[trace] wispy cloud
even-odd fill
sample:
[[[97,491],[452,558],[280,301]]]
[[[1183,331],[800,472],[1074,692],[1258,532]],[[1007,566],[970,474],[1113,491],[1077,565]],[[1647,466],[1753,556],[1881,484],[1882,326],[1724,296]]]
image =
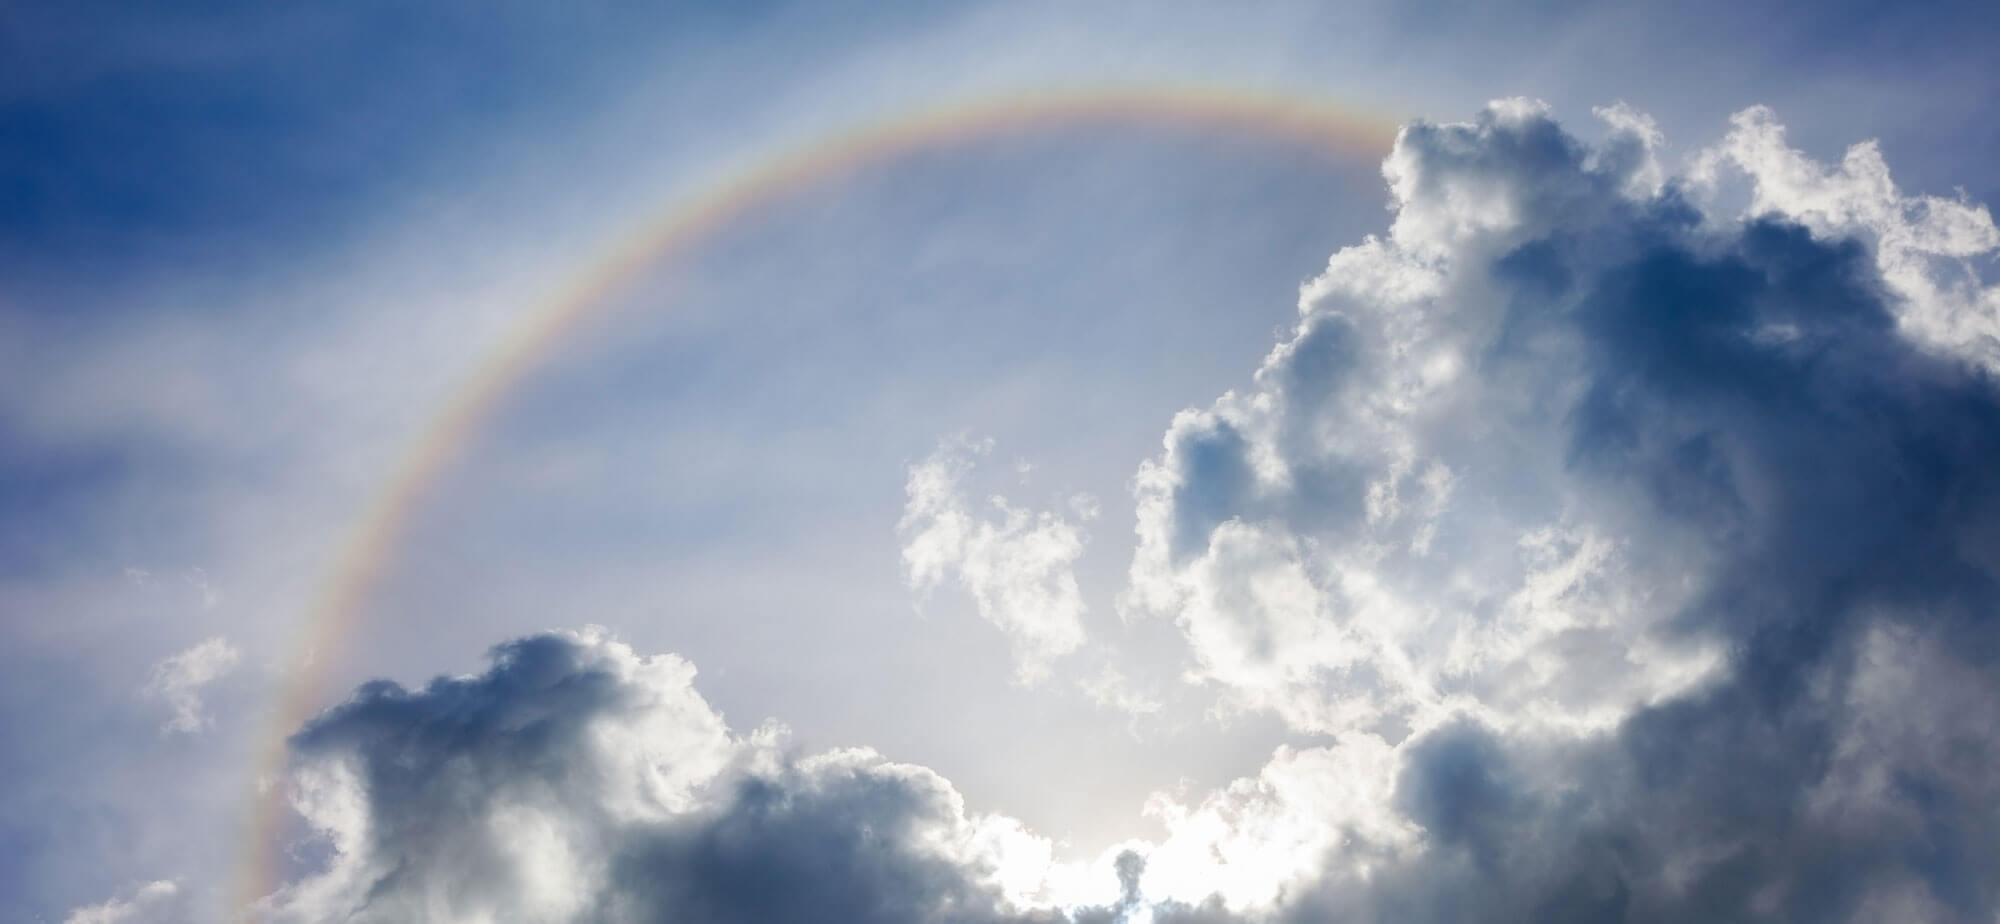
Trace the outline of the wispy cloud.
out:
[[[1054,511],[1031,512],[996,495],[990,499],[990,513],[982,514],[968,504],[963,483],[975,459],[991,451],[991,442],[954,441],[910,468],[906,488],[907,501],[899,529],[904,539],[902,555],[909,586],[921,594],[952,581],[971,595],[980,616],[1008,634],[1015,648],[1019,679],[1029,683],[1047,677],[1052,661],[1083,646],[1085,605],[1072,567],[1083,551],[1084,535],[1073,523]],[[1095,502],[1081,497],[1070,504],[1081,520],[1095,514]]]
[[[173,711],[172,717],[162,726],[162,731],[174,733],[195,733],[208,726],[211,720],[203,710],[202,689],[234,670],[240,660],[240,653],[223,637],[215,637],[203,641],[186,650],[169,656],[155,665],[146,692],[165,701]]]
[[[159,920],[166,916],[169,907],[180,893],[179,885],[173,880],[160,880],[144,884],[133,890],[128,897],[113,898],[101,903],[74,909],[63,919],[63,924],[118,924]]]

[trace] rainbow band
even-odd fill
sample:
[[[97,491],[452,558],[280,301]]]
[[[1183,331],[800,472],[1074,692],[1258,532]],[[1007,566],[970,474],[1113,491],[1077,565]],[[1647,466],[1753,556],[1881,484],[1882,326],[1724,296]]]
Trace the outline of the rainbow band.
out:
[[[1184,126],[1257,135],[1326,151],[1343,159],[1380,158],[1394,141],[1397,121],[1324,101],[1204,87],[1144,86],[1057,90],[989,98],[893,117],[795,149],[751,167],[691,198],[671,203],[617,248],[528,309],[516,333],[464,384],[395,471],[354,531],[310,616],[306,639],[292,660],[260,759],[259,780],[277,780],[285,764],[288,737],[322,696],[330,669],[362,622],[362,603],[387,564],[425,491],[457,456],[528,371],[584,319],[634,283],[648,270],[760,208],[874,164],[923,151],[1040,127],[1111,124]],[[282,785],[261,786],[252,808],[239,885],[239,907],[247,914],[256,900],[276,890],[274,847],[281,818]]]

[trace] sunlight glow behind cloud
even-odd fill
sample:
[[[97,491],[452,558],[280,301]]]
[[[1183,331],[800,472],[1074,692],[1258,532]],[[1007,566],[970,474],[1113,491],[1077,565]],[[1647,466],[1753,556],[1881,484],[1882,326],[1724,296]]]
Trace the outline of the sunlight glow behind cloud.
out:
[[[1629,107],[1601,110],[1610,136],[1585,146],[1533,102],[1503,100],[1467,123],[1410,125],[1384,167],[1397,207],[1389,232],[1339,251],[1301,293],[1299,318],[1243,389],[1177,415],[1134,481],[1137,543],[1122,604],[1129,617],[1165,616],[1182,632],[1193,684],[1213,692],[1222,715],[1268,712],[1317,743],[1280,746],[1257,773],[1206,793],[1155,793],[1143,812],[1163,830],[1078,861],[1007,815],[975,812],[941,775],[861,748],[799,752],[778,725],[734,732],[693,688],[694,666],[674,655],[643,656],[597,629],[506,642],[487,672],[410,690],[382,681],[311,721],[293,740],[296,806],[330,851],[326,866],[266,900],[277,920],[735,920],[1030,921],[1603,919],[1969,917],[1997,847],[1986,833],[1951,828],[1957,863],[1921,860],[1942,825],[2000,808],[2000,775],[1950,755],[1987,753],[1996,572],[2000,404],[1977,327],[1951,323],[1992,298],[1961,261],[2000,246],[1986,211],[1961,202],[1903,199],[1865,146],[1833,172],[1784,147],[1770,114],[1750,109],[1684,179],[1658,163],[1659,131]],[[902,558],[913,590],[957,583],[1015,647],[1021,680],[1061,671],[1087,638],[1075,574],[1083,537],[1060,513],[969,504],[965,482],[988,445],[950,441],[908,470]],[[1742,219],[1706,212],[1699,196],[1724,162],[1749,175],[1753,206]]]
[[[2000,692],[2000,69],[2000,7],[1988,0],[1782,4],[1323,0],[940,3],[355,0],[334,4],[17,2],[0,15],[0,920],[74,923],[833,920],[1069,924],[1541,921],[1987,922],[1999,915]]]

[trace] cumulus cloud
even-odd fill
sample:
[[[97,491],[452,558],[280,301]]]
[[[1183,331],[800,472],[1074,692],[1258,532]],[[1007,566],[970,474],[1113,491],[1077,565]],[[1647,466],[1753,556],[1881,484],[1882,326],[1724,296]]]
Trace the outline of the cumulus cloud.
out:
[[[1084,537],[1076,526],[1054,511],[1031,512],[994,495],[984,516],[967,502],[963,483],[976,457],[991,451],[991,444],[962,441],[949,441],[908,471],[906,511],[898,527],[904,539],[903,557],[908,583],[921,594],[947,582],[955,582],[971,596],[981,617],[1006,632],[1014,645],[1019,679],[1027,683],[1047,677],[1051,661],[1075,651],[1086,641],[1082,620],[1086,608],[1072,567],[1083,550]],[[1095,500],[1079,495],[1068,504],[1080,519],[1095,516]]]
[[[115,924],[161,920],[181,891],[175,881],[160,880],[144,884],[133,890],[129,897],[111,899],[102,903],[73,909],[64,919],[64,924]]]
[[[1342,250],[1302,293],[1300,321],[1243,390],[1179,415],[1137,479],[1138,540],[1125,607],[1175,619],[1206,683],[1237,708],[1269,710],[1300,730],[1337,736],[1325,754],[1389,753],[1310,780],[1365,780],[1394,815],[1335,834],[1261,820],[1339,817],[1305,808],[1312,788],[1242,784],[1170,817],[1216,820],[1215,843],[1264,827],[1331,859],[1274,900],[1270,881],[1235,891],[1304,918],[1414,920],[1989,919],[2000,849],[1956,820],[1999,809],[1985,723],[2000,596],[1994,468],[2000,429],[1990,346],[1996,303],[1968,261],[2000,245],[1983,207],[1899,193],[1871,144],[1829,169],[1786,147],[1771,113],[1753,108],[1680,179],[1657,164],[1658,130],[1629,108],[1601,110],[1611,137],[1595,149],[1574,139],[1537,104],[1506,100],[1467,124],[1408,126],[1385,165],[1397,212],[1388,234]],[[1745,214],[1717,214],[1715,177],[1728,168],[1750,184]],[[1297,766],[1303,752],[1282,752],[1265,774]]]
[[[1631,512],[1605,486],[1572,476],[1563,402],[1590,385],[1579,343],[1553,293],[1509,292],[1507,274],[1568,273],[1534,245],[1589,233],[1583,248],[1614,247],[1610,229],[1643,218],[1631,194],[1656,188],[1651,124],[1624,110],[1609,112],[1613,135],[1605,150],[1587,151],[1530,103],[1498,103],[1471,126],[1411,125],[1384,167],[1399,208],[1390,234],[1341,251],[1303,294],[1301,324],[1267,358],[1252,387],[1176,417],[1161,454],[1137,475],[1138,538],[1127,607],[1172,614],[1187,632],[1203,677],[1240,706],[1272,710],[1303,731],[1370,729],[1392,736],[1467,708],[1486,708],[1509,720],[1603,727],[1634,707],[1677,692],[1704,675],[1714,659],[1697,641],[1660,630],[1688,590],[1679,568],[1688,550],[1626,529]]]
[[[1269,712],[1312,740],[1279,748],[1258,773],[1207,793],[1156,793],[1144,809],[1162,833],[1073,865],[1011,818],[973,812],[937,774],[860,749],[797,755],[772,730],[735,734],[691,688],[693,668],[675,656],[642,657],[596,633],[536,637],[500,647],[492,671],[411,691],[376,683],[295,737],[299,809],[332,845],[328,866],[268,900],[280,920],[775,920],[1368,921],[1993,920],[2000,894],[2000,712],[2000,394],[1985,338],[1993,305],[1970,260],[2000,246],[1987,212],[1966,202],[1905,197],[1867,146],[1833,169],[1786,148],[1770,114],[1754,109],[1678,176],[1658,162],[1659,130],[1628,107],[1603,109],[1609,137],[1586,146],[1532,102],[1504,101],[1464,124],[1411,124],[1384,165],[1397,213],[1387,232],[1340,251],[1302,292],[1300,319],[1242,389],[1178,415],[1135,479],[1136,545],[1121,608],[1177,625],[1199,683],[1227,709]],[[957,579],[1035,665],[1081,644],[1070,568],[1081,540],[1064,521],[996,501],[990,519],[969,512],[961,488],[974,451],[949,447],[912,469],[904,527],[911,581],[922,589]],[[1749,183],[1750,209],[1724,212],[1713,178],[1732,169]]]
[[[1909,337],[1930,348],[1961,355],[2000,371],[2000,286],[1986,284],[1970,260],[2000,250],[2000,235],[1986,206],[1965,199],[1901,193],[1878,146],[1873,140],[1852,145],[1836,167],[1818,163],[1786,145],[1784,128],[1770,109],[1755,106],[1732,117],[1733,129],[1723,142],[1701,154],[1690,173],[1697,187],[1712,192],[1731,169],[1750,177],[1754,191],[1746,212],[1751,216],[1771,215],[1803,226],[1824,237],[1853,238],[1867,242],[1883,281],[1896,295],[1888,308]]]
[[[162,726],[164,732],[193,733],[206,727],[210,720],[203,710],[201,692],[204,687],[231,672],[240,660],[240,653],[223,637],[214,637],[164,659],[155,665],[146,692],[163,699],[171,708],[174,715]]]
[[[280,921],[630,921],[695,920],[993,921],[1033,918],[1024,908],[1042,886],[1052,847],[1005,817],[970,813],[951,784],[924,768],[892,762],[864,748],[801,756],[785,747],[781,728],[736,735],[692,687],[694,667],[674,655],[643,657],[596,630],[523,639],[496,648],[492,669],[477,677],[442,678],[417,691],[377,682],[311,723],[294,737],[297,807],[332,849],[326,868],[269,898],[267,912]]]

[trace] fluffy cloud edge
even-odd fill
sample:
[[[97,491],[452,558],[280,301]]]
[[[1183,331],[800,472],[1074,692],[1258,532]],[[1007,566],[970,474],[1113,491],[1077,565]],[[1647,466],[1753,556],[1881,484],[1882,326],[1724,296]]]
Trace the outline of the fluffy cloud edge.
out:
[[[989,499],[990,510],[983,515],[968,502],[964,483],[976,459],[991,452],[991,441],[945,440],[932,454],[909,468],[906,486],[907,503],[897,529],[903,538],[902,557],[907,584],[921,597],[950,582],[970,595],[981,618],[1004,632],[1013,646],[1018,681],[1032,684],[1048,678],[1053,662],[1080,649],[1088,638],[1082,621],[1087,610],[1073,567],[1083,553],[1086,536],[1070,519],[1053,510],[1036,512],[1017,506],[997,494]],[[1076,516],[1086,521],[1095,515],[1095,501],[1081,495],[1069,504]]]
[[[1179,415],[1137,479],[1138,545],[1123,608],[1177,619],[1202,665],[1196,679],[1331,743],[1279,749],[1259,773],[1197,798],[1155,795],[1147,810],[1167,831],[1078,865],[1054,862],[1051,843],[1004,816],[975,814],[936,773],[861,749],[794,754],[774,728],[738,736],[692,691],[693,666],[671,654],[644,658],[598,632],[508,642],[484,676],[442,679],[419,691],[372,684],[295,737],[298,808],[332,846],[331,862],[268,900],[279,920],[477,917],[503,906],[530,917],[775,919],[810,902],[857,920],[1628,919],[1741,916],[1976,920],[2000,845],[1949,820],[2000,805],[2000,784],[1979,760],[2000,738],[1976,707],[1997,693],[1975,658],[1996,640],[1987,622],[1953,613],[1991,599],[2000,543],[1980,522],[1979,428],[1946,445],[1934,435],[1996,402],[1980,333],[1924,320],[1947,296],[1967,312],[1992,298],[1983,284],[1910,283],[1910,260],[1951,275],[1993,237],[1985,211],[1905,198],[1863,155],[1841,170],[1792,170],[1753,109],[1689,177],[1669,177],[1653,159],[1658,130],[1630,109],[1604,109],[1613,137],[1594,149],[1565,134],[1537,103],[1506,100],[1469,123],[1411,126],[1384,168],[1400,209],[1387,235],[1341,251],[1301,294],[1301,321],[1244,390]],[[1034,535],[1044,521],[1001,501],[996,519],[973,517],[959,488],[965,460],[942,453],[911,469],[905,566],[919,588],[967,578],[968,545]],[[1953,556],[1949,600],[1877,570],[1844,584],[1795,542],[1819,542],[1833,563],[1898,540]],[[1908,410],[1899,443],[1828,443],[1855,394]],[[1740,389],[1759,363],[1796,380],[1793,399],[1835,423],[1801,417],[1807,454],[1777,440],[1791,411]],[[1744,218],[1720,219],[1700,201],[1705,170],[1726,165],[1770,186]],[[1633,327],[1688,281],[1720,286],[1669,327]],[[1889,484],[1908,452],[1927,452],[1946,481]],[[1921,508],[1883,536],[1853,528],[1888,503]],[[1841,477],[1882,495],[1829,494],[1824,513],[1799,502]],[[1466,420],[1513,439],[1457,443]],[[1471,598],[1476,625],[1431,619]],[[1977,509],[1934,509],[1939,484]],[[1618,415],[1640,416],[1654,431],[1626,435]],[[1691,379],[1677,361],[1727,362]]]

